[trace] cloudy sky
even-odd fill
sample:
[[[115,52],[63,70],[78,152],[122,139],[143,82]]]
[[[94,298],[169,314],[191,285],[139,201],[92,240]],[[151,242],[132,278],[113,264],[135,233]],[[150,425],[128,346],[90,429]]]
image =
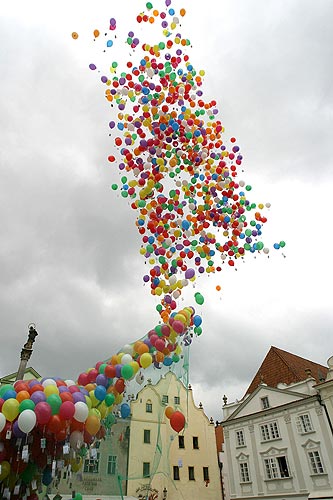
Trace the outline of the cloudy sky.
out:
[[[121,41],[113,53],[105,53],[100,40],[93,41],[93,29],[105,30],[111,16],[117,18],[119,40],[123,40],[130,28],[138,29],[135,18],[144,2],[125,0],[72,0],[45,1],[5,0],[1,5],[0,32],[1,149],[0,216],[0,302],[1,326],[0,376],[16,371],[21,348],[26,339],[29,323],[34,322],[39,333],[30,365],[44,376],[74,377],[114,353],[123,345],[144,336],[159,320],[155,308],[158,302],[143,285],[142,276],[148,271],[139,252],[140,240],[135,227],[135,216],[127,202],[110,189],[119,176],[106,160],[113,148],[108,126],[111,117],[98,76],[87,69],[91,61],[108,68],[113,60],[130,57]],[[333,280],[331,253],[333,242],[330,219],[333,181],[332,156],[333,96],[332,84],[333,36],[331,25],[333,10],[332,0],[249,0],[210,0],[200,2],[173,0],[174,7],[187,9],[181,32],[192,41],[191,59],[197,69],[206,70],[203,91],[206,99],[216,99],[227,137],[236,136],[245,159],[243,177],[252,187],[253,201],[271,204],[263,237],[266,247],[285,239],[284,252],[272,250],[268,256],[250,256],[234,268],[197,281],[206,303],[197,311],[203,316],[204,333],[192,344],[190,377],[196,402],[202,401],[207,414],[221,420],[222,395],[226,394],[230,401],[241,398],[271,345],[324,364],[333,353],[332,332],[333,316],[331,284]],[[179,306],[194,305],[193,290],[188,290]],[[78,41],[71,38],[72,30],[79,33]],[[140,39],[145,40],[145,28],[140,28]],[[162,2],[155,0],[154,7],[161,9]],[[216,283],[223,288],[219,294],[215,289]]]

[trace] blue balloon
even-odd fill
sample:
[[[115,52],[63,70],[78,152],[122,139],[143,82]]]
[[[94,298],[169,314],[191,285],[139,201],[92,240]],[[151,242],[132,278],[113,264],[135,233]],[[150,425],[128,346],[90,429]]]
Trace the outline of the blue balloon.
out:
[[[106,387],[101,385],[99,385],[95,388],[94,393],[95,397],[100,401],[104,401],[106,394]]]
[[[130,407],[127,403],[123,403],[121,406],[120,411],[122,419],[123,418],[127,418],[130,414]]]
[[[200,326],[202,322],[202,320],[201,316],[197,315],[195,315],[193,319],[193,322],[195,326]]]

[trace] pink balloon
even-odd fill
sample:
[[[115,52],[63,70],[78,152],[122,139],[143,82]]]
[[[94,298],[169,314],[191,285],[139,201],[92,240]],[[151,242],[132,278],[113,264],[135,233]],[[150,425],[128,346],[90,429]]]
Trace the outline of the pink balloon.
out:
[[[69,401],[66,401],[62,403],[59,410],[59,417],[63,420],[70,420],[73,418],[75,411],[75,406],[73,402]]]
[[[38,403],[37,403],[34,409],[35,413],[36,413],[37,423],[41,425],[46,425],[49,421],[52,414],[52,410],[50,405],[46,402],[40,402]]]
[[[172,325],[172,327],[176,333],[181,334],[184,332],[184,325],[181,321],[177,320],[175,320]]]

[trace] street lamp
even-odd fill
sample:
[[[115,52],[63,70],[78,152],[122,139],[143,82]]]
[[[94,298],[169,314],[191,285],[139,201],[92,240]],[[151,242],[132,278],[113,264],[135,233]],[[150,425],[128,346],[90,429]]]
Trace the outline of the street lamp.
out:
[[[162,500],[166,500],[167,498],[167,492],[168,494],[167,489],[168,488],[164,487],[163,492],[163,496]]]

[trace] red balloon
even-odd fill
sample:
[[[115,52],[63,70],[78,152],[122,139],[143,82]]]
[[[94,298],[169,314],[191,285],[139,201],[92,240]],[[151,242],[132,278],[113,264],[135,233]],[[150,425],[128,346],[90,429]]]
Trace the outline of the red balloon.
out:
[[[49,431],[50,431],[55,434],[59,433],[58,432],[66,427],[66,424],[64,420],[61,420],[59,415],[52,415],[47,425]]]
[[[185,424],[185,416],[179,411],[174,411],[170,418],[170,424],[173,429],[174,430],[178,433],[184,428]]]
[[[116,375],[116,370],[115,366],[111,365],[107,365],[105,368],[104,374],[109,378],[114,378]]]
[[[40,425],[46,425],[49,421],[51,417],[52,413],[52,410],[50,405],[46,402],[39,402],[35,407],[34,411],[35,411],[37,422]]]
[[[124,391],[125,387],[125,384],[124,379],[121,378],[117,380],[114,386],[117,392],[120,394]]]
[[[60,398],[61,398],[62,402],[69,401],[73,403],[73,397],[71,393],[72,392],[63,392],[59,394]]]
[[[75,411],[75,406],[73,402],[69,401],[66,401],[62,403],[59,410],[59,417],[63,420],[69,420],[73,418]]]

